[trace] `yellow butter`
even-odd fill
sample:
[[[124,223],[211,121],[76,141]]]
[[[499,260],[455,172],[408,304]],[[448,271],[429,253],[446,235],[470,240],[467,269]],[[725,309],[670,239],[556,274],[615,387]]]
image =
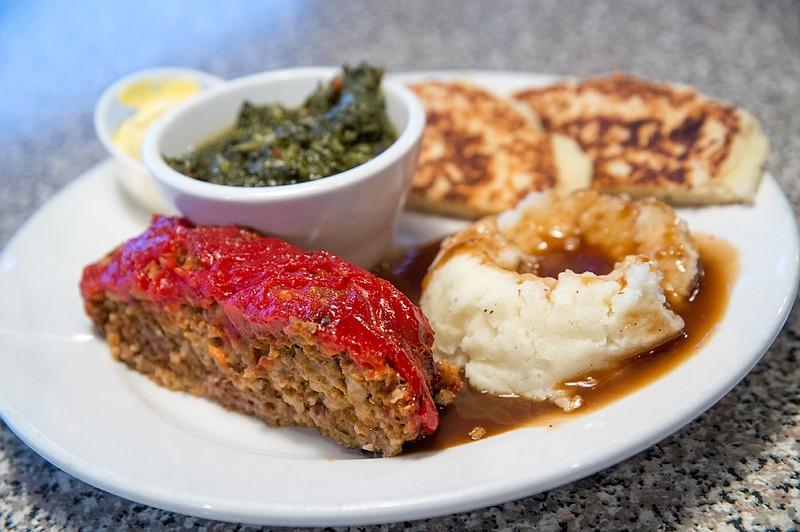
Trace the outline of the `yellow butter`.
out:
[[[150,126],[165,112],[174,105],[201,90],[200,86],[195,80],[178,78],[166,80],[145,80],[134,83],[124,88],[118,96],[121,103],[127,106],[135,108],[136,112],[126,119],[112,135],[113,142],[121,151],[140,161],[143,141]]]

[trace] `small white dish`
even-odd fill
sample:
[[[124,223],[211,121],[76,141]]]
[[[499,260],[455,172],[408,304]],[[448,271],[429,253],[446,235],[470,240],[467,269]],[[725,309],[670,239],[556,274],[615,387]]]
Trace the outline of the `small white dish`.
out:
[[[404,204],[416,163],[425,122],[424,108],[414,94],[400,82],[384,80],[382,84],[388,115],[398,134],[397,140],[375,158],[342,173],[308,182],[268,187],[242,187],[213,184],[188,177],[172,169],[164,160],[164,156],[181,156],[191,148],[212,138],[234,123],[243,102],[247,100],[255,104],[280,103],[289,107],[299,107],[313,90],[336,74],[339,69],[314,67],[265,72],[229,81],[177,105],[154,124],[145,139],[143,151],[144,161],[169,205],[192,222],[205,225],[241,225],[287,241],[304,249],[327,251],[367,268],[378,262],[390,245],[395,226]]]
[[[134,116],[138,111],[137,107],[123,103],[121,96],[126,89],[142,82],[152,81],[155,85],[170,80],[193,80],[202,90],[221,83],[223,79],[208,73],[188,68],[170,67],[159,67],[134,72],[116,81],[103,91],[95,107],[94,124],[97,136],[103,145],[117,162],[114,174],[123,188],[132,198],[151,211],[167,213],[168,207],[161,197],[156,186],[141,160],[133,157],[118,146],[114,141],[114,135],[125,121]]]

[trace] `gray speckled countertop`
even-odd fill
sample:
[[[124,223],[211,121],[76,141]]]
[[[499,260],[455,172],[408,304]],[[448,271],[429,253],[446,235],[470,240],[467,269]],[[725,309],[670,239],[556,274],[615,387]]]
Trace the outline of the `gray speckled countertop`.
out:
[[[139,68],[165,64],[193,66],[227,78],[273,68],[303,65],[337,65],[364,59],[396,71],[439,69],[519,70],[583,76],[619,69],[659,79],[691,83],[705,93],[744,106],[760,118],[773,146],[767,166],[796,208],[800,203],[800,4],[796,1],[627,2],[413,1],[176,2],[58,2],[35,0],[2,4],[0,18],[0,246],[5,246],[25,221],[63,187],[107,157],[91,126],[93,105],[101,90],[116,78]],[[588,478],[524,499],[474,511],[422,521],[381,525],[376,530],[462,529],[466,530],[573,529],[796,529],[800,523],[800,319],[794,311],[776,341],[753,371],[713,408],[680,431],[635,456]],[[236,530],[250,527],[188,517],[137,504],[93,488],[54,467],[25,446],[7,426],[0,423],[0,528],[42,530],[87,528]]]

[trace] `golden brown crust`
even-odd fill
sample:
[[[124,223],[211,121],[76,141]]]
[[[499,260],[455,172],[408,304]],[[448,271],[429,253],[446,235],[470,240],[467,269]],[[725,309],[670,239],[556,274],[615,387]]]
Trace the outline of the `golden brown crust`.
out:
[[[546,130],[566,135],[576,140],[594,162],[593,188],[612,193],[626,193],[638,197],[652,195],[677,204],[725,203],[752,200],[763,172],[768,146],[757,120],[745,111],[727,104],[710,100],[688,86],[654,82],[618,73],[605,77],[582,80],[571,80],[552,86],[521,91],[512,96],[530,107]]]
[[[535,128],[528,117],[511,101],[469,83],[432,81],[409,85],[425,105],[427,121],[417,170],[414,177],[408,205],[416,209],[469,218],[475,218],[512,207],[530,192],[562,187],[574,188],[565,176],[560,174],[555,145],[551,136]],[[577,186],[583,186],[588,179],[586,174]]]

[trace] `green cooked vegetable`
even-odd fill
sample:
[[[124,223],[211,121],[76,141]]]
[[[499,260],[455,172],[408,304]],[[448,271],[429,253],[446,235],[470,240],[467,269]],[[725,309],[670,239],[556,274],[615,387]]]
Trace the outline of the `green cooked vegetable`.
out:
[[[380,89],[382,71],[363,63],[353,69],[345,65],[341,75],[318,87],[297,110],[277,104],[258,106],[245,102],[241,108],[235,125],[207,143],[178,158],[165,157],[168,164],[177,171],[194,178],[216,184],[253,187],[285,185],[315,180],[345,171],[368,161],[386,149],[397,137],[386,111],[383,93]]]

